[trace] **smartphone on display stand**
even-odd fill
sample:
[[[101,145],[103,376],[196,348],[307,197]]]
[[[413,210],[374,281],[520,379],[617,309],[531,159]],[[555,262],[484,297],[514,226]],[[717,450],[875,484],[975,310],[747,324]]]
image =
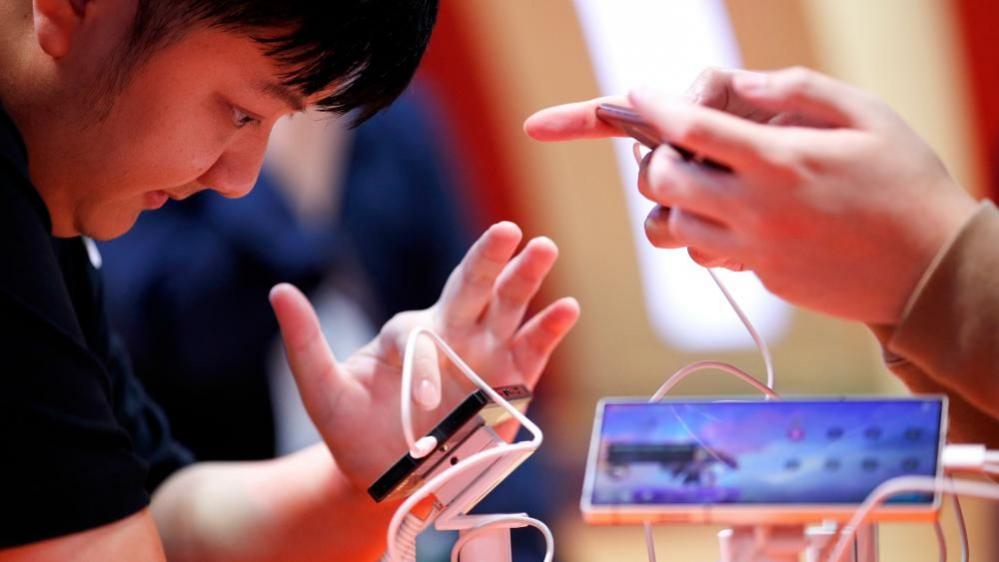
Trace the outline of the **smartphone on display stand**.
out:
[[[438,445],[429,455],[417,459],[407,453],[368,488],[369,495],[376,501],[404,496],[416,488],[442,463],[446,461],[451,453],[482,427],[493,427],[511,418],[507,410],[494,402],[481,390],[477,390],[466,397],[427,434],[434,437]],[[521,384],[493,388],[496,392],[521,412],[525,412],[532,396],[529,389]]]
[[[595,109],[597,117],[606,123],[616,127],[624,134],[633,138],[640,143],[650,149],[654,149],[663,144],[659,132],[638,113],[630,108],[612,104],[601,104]],[[701,158],[692,151],[686,148],[673,143],[666,143],[685,160],[696,162],[717,171],[732,172],[731,168],[726,165],[708,158]]]
[[[941,453],[944,445],[947,403],[944,396],[905,398],[863,398],[718,401],[706,400],[668,400],[653,402],[623,399],[604,399],[598,404],[580,506],[587,522],[601,524],[636,524],[648,521],[723,524],[801,524],[830,520],[846,521],[878,485],[896,476],[942,476]],[[917,492],[894,496],[873,512],[872,521],[932,521],[940,505],[939,494]]]

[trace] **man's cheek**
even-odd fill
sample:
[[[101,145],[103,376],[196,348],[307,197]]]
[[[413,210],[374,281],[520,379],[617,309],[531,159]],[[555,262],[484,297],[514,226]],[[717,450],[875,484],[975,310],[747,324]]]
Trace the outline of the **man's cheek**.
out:
[[[148,149],[145,154],[140,155],[131,163],[134,170],[131,192],[147,192],[161,189],[173,193],[177,190],[185,191],[185,187],[195,184],[200,176],[212,167],[217,158],[216,149],[194,142],[183,141],[177,144],[160,144]]]

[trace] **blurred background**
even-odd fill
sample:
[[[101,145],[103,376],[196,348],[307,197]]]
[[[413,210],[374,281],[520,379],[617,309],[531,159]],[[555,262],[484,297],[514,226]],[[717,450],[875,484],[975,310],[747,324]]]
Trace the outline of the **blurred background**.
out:
[[[991,34],[999,20],[999,4],[974,0],[548,0],[544,2],[444,0],[426,61],[411,89],[395,106],[353,132],[320,115],[298,115],[276,129],[260,181],[248,198],[228,202],[208,193],[143,216],[132,233],[102,246],[112,317],[132,351],[136,370],[167,412],[177,436],[205,460],[265,458],[300,448],[315,440],[283,361],[266,293],[279,280],[298,283],[316,303],[335,353],[344,358],[396,311],[429,306],[471,240],[490,223],[507,218],[521,224],[527,236],[548,235],[560,245],[561,257],[539,303],[567,293],[580,299],[584,316],[560,350],[539,389],[532,413],[547,434],[544,449],[490,498],[489,510],[529,511],[552,525],[561,561],[645,560],[641,528],[586,526],[577,506],[594,407],[602,396],[647,396],[674,370],[696,359],[716,358],[762,373],[760,357],[708,279],[683,253],[652,251],[639,228],[647,207],[634,190],[634,167],[628,142],[593,141],[545,145],[530,141],[521,131],[522,119],[541,107],[649,84],[680,94],[707,65],[768,69],[805,64],[882,96],[937,150],[955,177],[977,197],[999,197],[999,53]],[[750,274],[730,274],[725,278],[772,346],[780,392],[787,394],[896,394],[905,392],[882,365],[878,347],[865,328],[796,309],[768,295]],[[923,524],[882,525],[882,560],[915,562],[937,560],[933,530]],[[660,560],[716,560],[716,527],[658,527]],[[965,501],[975,560],[999,559],[999,509],[973,500]],[[680,386],[681,395],[745,394],[747,389],[721,375],[707,374]],[[953,514],[944,509],[952,556],[958,556]],[[439,556],[432,540],[423,546],[427,561]],[[533,536],[518,541],[524,553],[537,547]]]

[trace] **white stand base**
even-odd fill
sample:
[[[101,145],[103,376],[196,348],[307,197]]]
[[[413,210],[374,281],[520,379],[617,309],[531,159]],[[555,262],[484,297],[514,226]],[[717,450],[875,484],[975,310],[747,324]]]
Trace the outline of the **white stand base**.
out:
[[[461,549],[460,562],[512,562],[511,532],[509,528],[496,528],[481,532]]]
[[[721,558],[721,562],[799,562],[803,553],[807,562],[825,562],[837,537],[835,524],[826,524],[821,526],[808,528],[801,526],[743,526],[722,530],[718,535]],[[866,525],[858,530],[852,551],[847,554],[846,562],[878,562],[878,551],[877,528],[873,525]]]

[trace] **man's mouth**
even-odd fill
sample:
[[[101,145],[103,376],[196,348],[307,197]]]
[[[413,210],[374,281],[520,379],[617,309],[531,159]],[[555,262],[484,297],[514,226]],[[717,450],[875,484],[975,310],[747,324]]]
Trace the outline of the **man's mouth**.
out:
[[[147,210],[157,209],[163,206],[168,200],[181,201],[200,191],[200,186],[192,188],[180,189],[173,192],[169,192],[165,190],[158,190],[146,193],[144,199],[145,206]]]
[[[172,200],[181,201],[203,190],[204,186],[197,184],[187,184],[171,192],[167,193]]]

